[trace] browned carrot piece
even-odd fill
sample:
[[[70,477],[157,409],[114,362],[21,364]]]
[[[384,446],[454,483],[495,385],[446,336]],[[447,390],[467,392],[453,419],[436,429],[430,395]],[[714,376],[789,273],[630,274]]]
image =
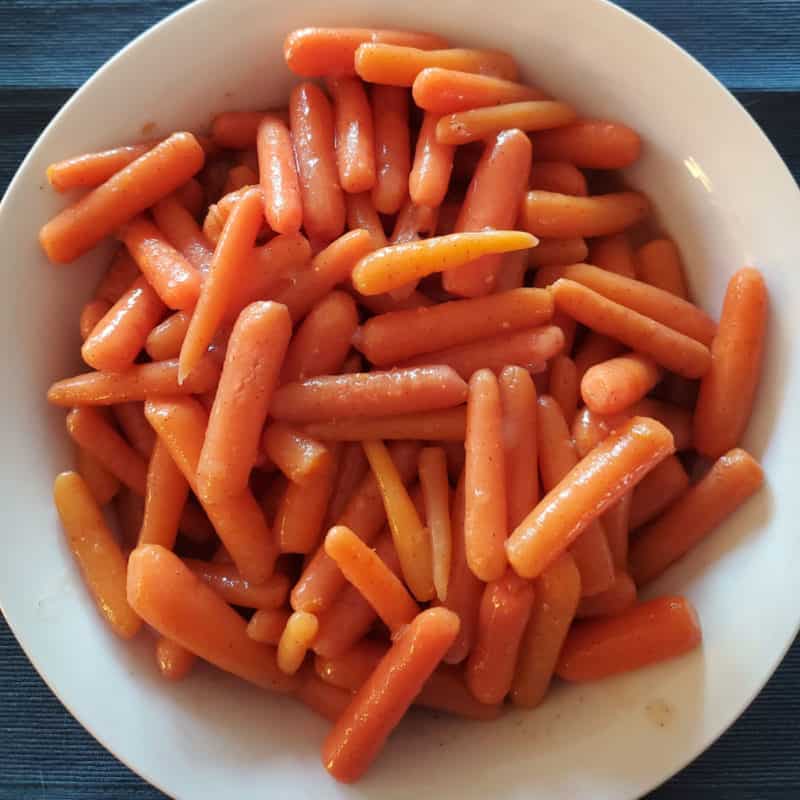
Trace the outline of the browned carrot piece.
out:
[[[102,507],[111,501],[119,490],[120,482],[118,478],[103,466],[97,458],[84,448],[78,446],[76,458],[77,471],[87,484],[98,505]]]
[[[618,169],[628,166],[638,159],[641,151],[641,142],[637,133],[623,124],[598,120],[580,120],[570,125],[550,131],[543,132],[534,136],[534,146],[537,152],[537,157],[544,160],[565,161],[580,167],[594,169]]]
[[[99,186],[152,148],[157,142],[145,142],[145,143],[118,147],[103,151],[83,154],[79,156],[63,160],[49,165],[46,172],[49,183],[57,191],[62,192],[77,188],[93,188]]]
[[[558,404],[567,423],[571,424],[577,409],[579,390],[576,364],[569,356],[561,354],[554,357],[550,364],[550,372],[548,386],[548,392]]]
[[[630,524],[632,503],[635,493],[645,480],[649,478],[670,459],[665,459],[660,465],[650,472],[634,491],[625,493],[621,498],[602,515],[601,522],[605,532],[613,563],[616,570],[627,570]]]
[[[205,157],[202,148],[190,133],[176,133],[160,143],[115,174],[104,183],[51,219],[40,231],[39,241],[52,262],[67,263],[75,260],[124,223],[179,187],[201,169]]]
[[[247,626],[247,635],[256,641],[277,646],[290,615],[289,610],[279,608],[277,609],[258,609],[251,618]]]
[[[573,164],[562,161],[550,161],[540,160],[537,152],[537,158],[532,166],[529,185],[531,189],[585,197],[589,193],[586,179],[582,172]]]
[[[679,251],[673,241],[669,239],[657,239],[647,243],[638,249],[636,253],[636,261],[640,278],[647,283],[684,299],[689,300],[689,294],[684,270]]]
[[[441,116],[426,111],[418,137],[413,164],[409,177],[409,191],[411,199],[416,205],[437,208],[442,204],[448,189],[453,166],[455,150],[453,146],[439,143],[436,138],[436,128]]]
[[[138,545],[157,544],[169,549],[173,549],[190,486],[172,458],[166,445],[159,439],[156,443],[148,467],[143,520],[138,539]]]
[[[313,476],[326,465],[329,458],[328,449],[322,443],[283,423],[275,422],[267,426],[264,432],[262,441],[264,450],[269,459],[285,474],[288,479],[297,483],[303,483]]]
[[[670,456],[647,475],[634,490],[632,497],[630,515],[630,527],[633,531],[656,518],[659,514],[671,505],[689,486],[689,477],[680,460],[674,456]]]
[[[581,238],[573,238],[571,239],[539,239],[539,243],[536,248],[531,249],[528,254],[529,264],[534,267],[543,267],[565,265],[586,261],[589,252],[585,240]]]
[[[299,181],[293,151],[291,135],[285,123],[277,117],[266,115],[259,122],[256,137],[260,183],[263,192],[265,216],[271,228],[281,234],[297,233],[303,221]]]
[[[372,191],[372,199],[377,210],[384,214],[392,214],[398,212],[408,192],[408,182],[411,164],[409,133],[409,96],[405,89],[390,86],[376,85],[372,87],[371,95],[375,141],[375,155],[376,181]]]
[[[135,635],[141,626],[141,620],[128,603],[125,593],[125,559],[85,481],[75,472],[64,472],[57,476],[53,488],[55,504],[65,532],[69,546],[78,563],[84,579],[100,611],[117,635],[127,639]]]
[[[305,434],[321,440],[345,441],[358,442],[371,439],[400,440],[456,441],[463,442],[466,429],[466,415],[464,406],[450,409],[375,417],[359,417],[352,419],[336,419],[329,422],[318,422],[304,425]]]
[[[176,642],[166,637],[160,636],[156,643],[155,653],[157,666],[162,677],[171,681],[181,680],[189,674],[196,660],[196,656],[191,652]]]
[[[452,538],[450,512],[450,491],[448,482],[447,465],[445,451],[438,447],[428,447],[421,450],[419,462],[419,477],[424,500],[425,518],[431,537],[433,568],[433,582],[438,600],[443,603],[446,599],[452,558]]]
[[[608,415],[617,414],[640,400],[661,380],[663,373],[659,366],[651,359],[637,353],[630,353],[597,364],[588,369],[581,380],[580,388],[583,401],[593,413]]]
[[[613,584],[604,592],[588,597],[583,597],[578,606],[576,618],[582,618],[612,616],[625,611],[636,603],[637,595],[636,586],[629,574],[617,569]]]
[[[591,681],[636,669],[685,654],[699,645],[702,637],[696,612],[687,600],[681,597],[665,596],[634,606],[616,616],[583,622],[573,626],[560,655],[557,671],[558,677],[570,681]]]
[[[213,246],[205,236],[192,214],[180,200],[177,194],[173,194],[162,200],[153,207],[152,212],[156,224],[171,245],[182,254],[192,266],[203,274],[207,272],[213,256]]]
[[[597,238],[592,241],[588,260],[593,265],[622,275],[632,279],[637,278],[636,263],[631,245],[625,232]]]

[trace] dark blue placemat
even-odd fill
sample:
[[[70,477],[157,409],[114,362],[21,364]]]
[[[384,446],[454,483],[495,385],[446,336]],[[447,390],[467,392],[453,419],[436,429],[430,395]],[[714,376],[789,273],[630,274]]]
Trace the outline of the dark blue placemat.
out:
[[[183,4],[167,0],[0,0],[0,194],[4,191],[16,167],[48,121],[72,93],[103,62],[136,35]],[[798,179],[800,169],[800,0],[628,0],[619,4],[655,25],[692,53],[732,89],[770,137]],[[34,671],[0,617],[0,800],[154,800],[165,797],[119,763],[73,720]],[[798,800],[800,796],[800,724],[800,642],[796,642],[770,683],[734,727],[694,763],[650,796],[654,800],[681,800],[712,797],[718,800]]]

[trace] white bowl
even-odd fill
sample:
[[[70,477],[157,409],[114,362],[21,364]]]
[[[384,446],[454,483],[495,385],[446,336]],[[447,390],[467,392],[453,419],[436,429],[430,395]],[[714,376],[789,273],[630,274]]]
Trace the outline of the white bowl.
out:
[[[203,0],[170,17],[130,45],[94,76],[59,113],[21,167],[0,209],[3,285],[0,313],[6,327],[2,488],[0,492],[0,599],[4,613],[32,662],[65,705],[111,752],[164,791],[179,798],[278,797],[483,798],[630,798],[654,787],[699,754],[742,712],[774,670],[798,629],[796,578],[800,564],[800,498],[792,465],[797,457],[800,421],[785,398],[800,397],[800,368],[790,346],[799,329],[800,277],[796,266],[800,193],[776,152],[745,111],[699,64],[652,28],[602,0],[494,0],[488,13],[471,0],[421,1],[377,5],[373,0],[294,0],[280,5],[259,0]],[[131,644],[116,641],[96,612],[64,543],[51,502],[52,476],[72,463],[61,411],[47,406],[44,393],[51,381],[79,370],[77,316],[104,259],[95,253],[66,268],[47,264],[37,244],[37,229],[65,202],[45,186],[44,167],[58,158],[139,138],[144,125],[155,122],[156,132],[204,128],[213,111],[270,107],[284,100],[293,81],[282,62],[281,43],[289,29],[313,24],[359,24],[427,29],[449,35],[454,43],[498,47],[513,51],[531,80],[590,114],[623,120],[639,130],[647,144],[643,160],[630,174],[630,182],[647,190],[685,256],[697,299],[716,314],[728,275],[743,264],[757,264],[767,275],[773,307],[763,386],[745,444],[764,462],[768,487],[653,588],[686,592],[699,609],[705,636],[703,648],[684,659],[593,685],[559,687],[536,712],[512,712],[493,723],[473,723],[414,712],[404,721],[367,777],[356,788],[337,785],[322,768],[317,751],[328,725],[288,699],[269,696],[208,668],[175,686],[160,680],[146,636]]]

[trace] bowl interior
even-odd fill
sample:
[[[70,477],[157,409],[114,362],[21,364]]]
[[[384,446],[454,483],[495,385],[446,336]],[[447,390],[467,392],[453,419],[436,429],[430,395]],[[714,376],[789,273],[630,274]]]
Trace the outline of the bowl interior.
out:
[[[0,316],[7,327],[5,456],[2,465],[0,604],[29,656],[68,708],[118,757],[175,797],[212,798],[265,790],[273,797],[341,796],[406,797],[425,791],[437,797],[614,798],[639,796],[697,755],[740,713],[772,672],[796,632],[800,611],[791,603],[800,550],[793,526],[800,510],[790,465],[798,437],[798,418],[783,398],[797,396],[798,374],[789,347],[800,304],[800,279],[795,264],[800,194],[777,154],[743,109],[692,59],[642,22],[601,0],[499,0],[483,13],[469,0],[410,0],[400,5],[344,0],[333,7],[321,0],[299,0],[281,5],[260,0],[202,0],[142,36],[97,74],[58,116],[28,157],[0,209],[0,233],[7,255],[2,264],[7,291],[0,299]],[[527,77],[588,115],[620,119],[640,130],[646,142],[646,155],[627,177],[652,197],[665,226],[682,248],[696,299],[716,314],[728,276],[745,263],[764,269],[774,303],[763,386],[745,443],[764,463],[769,487],[658,583],[653,592],[682,591],[698,605],[705,636],[704,648],[681,660],[597,685],[558,687],[540,710],[510,713],[493,723],[469,723],[416,711],[403,723],[366,779],[356,787],[337,786],[325,773],[317,755],[327,724],[286,699],[266,695],[212,670],[200,668],[190,681],[168,686],[158,678],[150,640],[119,644],[100,622],[63,542],[51,501],[52,476],[72,463],[61,411],[47,407],[43,395],[52,380],[79,371],[77,316],[109,251],[96,253],[69,267],[48,265],[37,246],[36,230],[64,201],[45,187],[45,165],[72,154],[177,129],[204,129],[214,111],[279,106],[293,82],[282,61],[281,44],[286,31],[309,24],[362,24],[427,29],[448,35],[457,44],[505,48],[518,58]]]

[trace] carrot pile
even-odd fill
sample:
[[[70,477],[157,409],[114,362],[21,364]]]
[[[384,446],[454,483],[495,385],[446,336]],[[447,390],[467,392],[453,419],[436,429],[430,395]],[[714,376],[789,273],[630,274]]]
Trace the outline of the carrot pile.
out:
[[[743,268],[730,280],[719,323],[691,301],[678,249],[652,227],[648,198],[621,185],[614,174],[641,155],[638,134],[620,123],[589,119],[522,80],[513,57],[500,51],[457,49],[433,34],[369,29],[307,28],[286,37],[285,62],[300,78],[285,110],[221,112],[207,137],[185,133],[54,163],[46,173],[55,190],[85,192],[41,229],[40,242],[53,263],[71,263],[110,234],[121,244],[79,319],[86,373],[53,383],[48,400],[68,409],[67,430],[77,446],[77,468],[56,478],[54,498],[72,551],[103,616],[118,635],[131,638],[145,623],[157,633],[156,661],[163,678],[176,681],[190,674],[198,657],[263,688],[290,694],[334,723],[321,751],[324,765],[337,780],[352,782],[363,774],[412,704],[485,721],[501,713],[504,702],[531,708],[541,703],[554,677],[569,681],[595,680],[681,655],[700,644],[698,617],[686,599],[669,595],[641,602],[637,594],[701,541],[760,487],[764,475],[755,460],[740,448],[758,385],[767,314],[766,288],[758,270]],[[117,512],[120,534],[113,533],[102,510],[111,503]]]

